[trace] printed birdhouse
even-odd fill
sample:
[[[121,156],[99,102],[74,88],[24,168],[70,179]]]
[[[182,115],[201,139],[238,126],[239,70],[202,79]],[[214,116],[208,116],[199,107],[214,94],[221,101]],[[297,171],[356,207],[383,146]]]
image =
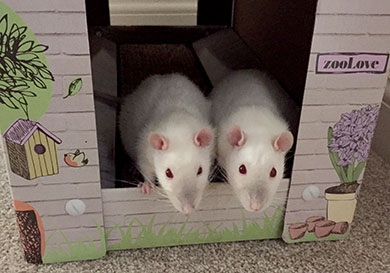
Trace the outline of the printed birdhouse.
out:
[[[61,143],[62,141],[38,122],[24,119],[18,119],[6,130],[3,136],[5,138],[9,156],[10,167],[13,173],[30,180],[40,177],[57,174],[59,170],[58,163],[56,145]]]

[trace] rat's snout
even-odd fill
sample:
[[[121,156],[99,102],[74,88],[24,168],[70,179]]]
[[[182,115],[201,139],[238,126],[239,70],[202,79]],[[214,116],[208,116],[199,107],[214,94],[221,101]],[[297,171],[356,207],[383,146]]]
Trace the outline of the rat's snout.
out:
[[[193,212],[195,209],[195,202],[196,196],[192,195],[194,194],[187,193],[183,195],[185,197],[180,200],[182,208],[182,212],[185,214],[189,214]]]
[[[194,204],[193,204],[188,203],[187,205],[186,203],[183,207],[183,213],[185,214],[189,214],[193,212],[195,208]]]
[[[250,200],[250,208],[254,211],[259,211],[264,203],[265,195],[264,191],[263,191],[260,189],[256,189],[249,194]]]
[[[260,203],[256,202],[258,201],[251,200],[250,203],[250,208],[255,211],[259,211],[261,207]]]

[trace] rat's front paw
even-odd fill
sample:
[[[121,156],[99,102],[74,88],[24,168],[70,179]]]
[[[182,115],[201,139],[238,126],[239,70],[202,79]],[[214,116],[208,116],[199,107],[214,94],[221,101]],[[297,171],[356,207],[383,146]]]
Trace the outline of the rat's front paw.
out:
[[[148,182],[141,182],[138,184],[138,188],[140,188],[142,193],[146,195],[150,194],[154,189],[155,185],[151,182],[147,181]]]

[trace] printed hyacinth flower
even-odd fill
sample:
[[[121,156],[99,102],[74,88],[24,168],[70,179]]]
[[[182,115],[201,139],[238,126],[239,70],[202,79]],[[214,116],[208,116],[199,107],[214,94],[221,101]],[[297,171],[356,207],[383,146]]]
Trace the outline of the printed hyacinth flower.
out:
[[[328,145],[330,158],[334,167],[342,182],[349,182],[356,181],[364,168],[370,149],[371,141],[373,137],[377,119],[379,112],[379,105],[370,105],[359,110],[353,110],[352,112],[342,114],[340,120],[334,126],[329,128],[328,137]]]
[[[329,146],[331,152],[337,152],[339,158],[338,166],[346,166],[353,163],[353,157],[360,163],[367,160],[371,142],[373,136],[377,118],[379,113],[379,106],[372,106],[370,105],[359,110],[354,110],[350,113],[343,113],[340,120],[333,128],[333,135],[332,142]]]

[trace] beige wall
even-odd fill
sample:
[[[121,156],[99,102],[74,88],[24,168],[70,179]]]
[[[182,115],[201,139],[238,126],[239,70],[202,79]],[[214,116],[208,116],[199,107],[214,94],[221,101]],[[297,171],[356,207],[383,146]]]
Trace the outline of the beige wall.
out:
[[[110,17],[112,25],[196,25],[197,9],[197,0],[109,0],[110,8]]]

